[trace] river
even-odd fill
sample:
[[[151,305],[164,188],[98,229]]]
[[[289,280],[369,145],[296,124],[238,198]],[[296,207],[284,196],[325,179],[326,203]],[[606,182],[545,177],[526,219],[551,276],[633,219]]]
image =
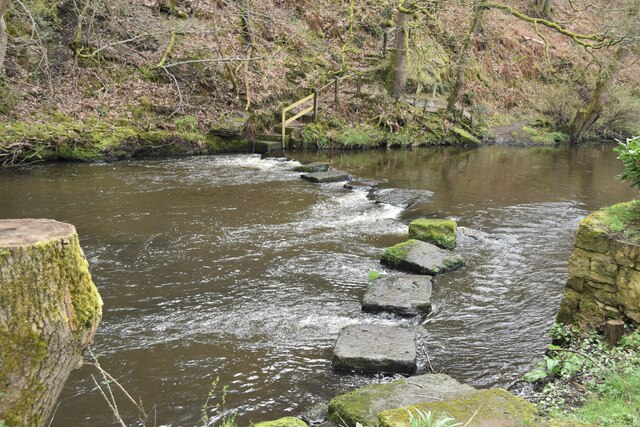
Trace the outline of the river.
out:
[[[359,309],[370,269],[384,270],[378,261],[382,249],[405,239],[408,221],[421,217],[454,217],[460,225],[477,231],[478,239],[461,236],[458,250],[467,260],[467,266],[434,280],[434,317],[420,329],[419,351],[422,370],[428,365],[478,387],[503,386],[520,377],[543,353],[563,289],[572,237],[580,219],[599,207],[631,199],[637,194],[615,178],[623,169],[608,145],[592,144],[580,147],[538,148],[490,147],[475,149],[446,148],[388,151],[333,153],[333,165],[360,177],[383,181],[381,186],[431,190],[434,194],[430,201],[405,209],[369,202],[364,192],[344,190],[340,184],[316,185],[301,180],[290,169],[299,163],[268,160],[252,154],[88,164],[45,164],[0,171],[0,218],[43,217],[74,223],[104,302],[104,316],[92,348],[103,367],[156,414],[158,426],[201,426],[201,410],[214,379],[227,386],[226,408],[237,414],[240,425],[299,413],[344,392],[380,379],[372,376],[333,373],[330,366],[333,345],[341,326],[364,322],[390,324],[411,322],[388,316],[363,314]],[[110,411],[92,383],[93,369],[85,367],[73,373],[65,387],[52,426],[100,426],[114,423]],[[294,152],[296,160],[325,160],[327,156]],[[130,420],[136,412],[122,399],[120,409]]]

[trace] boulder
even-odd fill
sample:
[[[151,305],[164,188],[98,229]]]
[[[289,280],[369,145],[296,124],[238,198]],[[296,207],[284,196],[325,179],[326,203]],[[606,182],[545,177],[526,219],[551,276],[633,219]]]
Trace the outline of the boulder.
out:
[[[442,249],[432,244],[413,239],[407,241],[386,249],[381,258],[382,263],[393,268],[419,274],[435,275],[447,271],[454,269],[464,264],[463,258],[458,254],[452,251]]]
[[[370,179],[363,178],[356,181],[351,181],[344,184],[343,188],[350,190],[356,190],[369,192],[372,188],[374,186],[378,184],[378,182]]]
[[[362,311],[375,313],[382,312],[388,312],[408,317],[415,316],[421,314],[427,314],[431,309],[431,298],[432,290],[431,277],[420,275],[393,275],[384,277],[371,281],[363,299],[362,306]]]
[[[329,183],[345,181],[350,181],[352,178],[350,174],[346,172],[337,170],[332,170],[330,171],[307,173],[301,175],[301,178],[308,181],[316,183]]]
[[[439,219],[419,219],[412,221],[409,225],[409,238],[431,243],[441,248],[452,250],[456,248],[457,224],[455,220]]]
[[[415,373],[417,365],[416,360],[416,354],[415,331],[407,327],[367,324],[365,325],[349,325],[343,328],[340,332],[335,345],[332,363],[335,370],[352,370],[364,372],[386,373],[390,374],[397,373],[410,375]]]
[[[358,389],[350,393],[335,397],[329,404],[329,417],[339,425],[355,426],[359,422],[365,427],[377,425],[377,414],[383,411],[416,404],[422,402],[428,402],[446,399],[454,399],[477,392],[475,389],[467,385],[460,383],[447,375],[441,374],[427,374],[408,378],[403,378],[387,383],[370,385]]]
[[[307,427],[307,424],[303,421],[297,418],[293,417],[286,417],[271,421],[261,422],[253,425],[255,427]]]
[[[482,427],[498,426],[503,427],[518,427],[526,425],[539,425],[537,417],[537,411],[534,405],[521,398],[514,395],[503,389],[492,389],[465,395],[452,400],[450,399],[420,403],[409,406],[383,411],[378,414],[378,427],[403,427],[411,425],[411,416],[418,417],[418,411],[423,413],[432,412],[436,420],[443,412],[464,424],[469,426]]]
[[[383,188],[385,189],[375,188],[370,190],[367,197],[377,203],[382,203],[387,204],[405,209],[419,203],[428,201],[432,197],[433,193],[426,190],[415,190],[391,188]]]
[[[298,172],[311,173],[329,171],[329,164],[322,162],[315,162],[295,167],[292,171]]]
[[[210,125],[210,133],[217,136],[229,138],[232,137],[238,137],[242,136],[248,120],[249,116],[246,112],[238,116],[223,116],[214,121]]]

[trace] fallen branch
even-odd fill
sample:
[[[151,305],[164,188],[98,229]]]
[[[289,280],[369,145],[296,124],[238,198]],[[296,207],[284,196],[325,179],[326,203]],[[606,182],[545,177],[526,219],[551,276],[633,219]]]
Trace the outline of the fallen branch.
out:
[[[243,58],[228,58],[208,59],[190,60],[182,61],[165,65],[161,68],[171,68],[177,66],[186,64],[203,63],[221,63],[238,62],[255,61],[264,59],[264,56],[259,57]]]

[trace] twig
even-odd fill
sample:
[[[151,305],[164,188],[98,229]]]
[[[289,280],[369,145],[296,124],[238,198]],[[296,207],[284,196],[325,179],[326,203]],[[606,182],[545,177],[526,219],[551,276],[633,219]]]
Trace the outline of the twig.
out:
[[[474,413],[469,420],[465,423],[463,427],[465,427],[469,426],[472,421],[477,415],[484,404],[483,402]]]
[[[120,416],[117,410],[112,404],[95,378],[93,374],[91,374],[91,377],[101,394],[111,409],[115,418],[119,422],[122,427],[127,427],[126,425]]]
[[[255,61],[263,59],[265,58],[262,56],[259,57],[245,58],[226,58],[210,59],[188,60],[178,62],[164,65],[162,68],[169,68],[185,64],[202,63],[221,63],[234,62]]]

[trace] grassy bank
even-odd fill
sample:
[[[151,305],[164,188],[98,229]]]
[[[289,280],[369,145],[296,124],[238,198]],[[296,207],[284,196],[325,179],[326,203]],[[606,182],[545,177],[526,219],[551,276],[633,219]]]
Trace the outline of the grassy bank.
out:
[[[640,330],[628,330],[618,346],[609,347],[599,331],[585,332],[574,326],[557,324],[551,329],[552,343],[547,352],[547,356],[531,371],[523,377],[533,383],[533,393],[527,397],[537,405],[540,412],[551,420],[551,425],[587,425],[607,427],[640,426]]]

